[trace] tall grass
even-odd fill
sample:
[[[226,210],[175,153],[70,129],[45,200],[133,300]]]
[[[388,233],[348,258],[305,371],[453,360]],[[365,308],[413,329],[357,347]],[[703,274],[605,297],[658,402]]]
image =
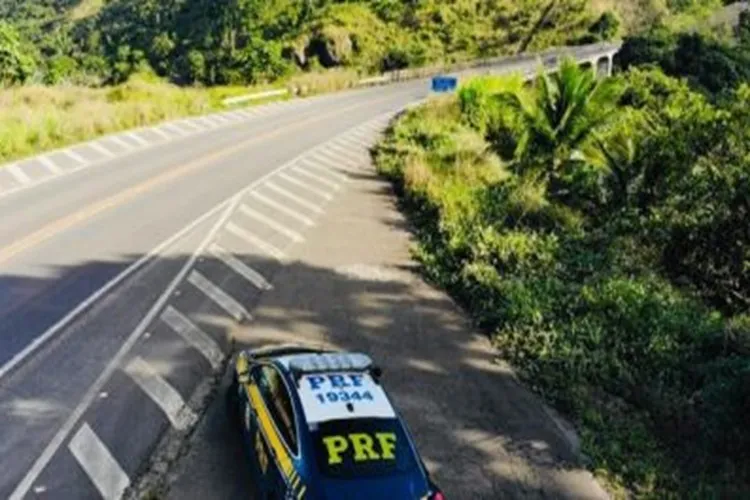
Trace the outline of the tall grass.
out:
[[[165,82],[149,74],[136,74],[125,83],[114,87],[96,88],[68,85],[51,87],[38,85],[15,87],[0,90],[0,165],[30,155],[91,139],[98,136],[123,130],[145,126],[167,120],[202,114],[223,109],[222,100],[229,97],[267,90],[270,86],[246,87],[225,87],[203,88],[179,87]]]

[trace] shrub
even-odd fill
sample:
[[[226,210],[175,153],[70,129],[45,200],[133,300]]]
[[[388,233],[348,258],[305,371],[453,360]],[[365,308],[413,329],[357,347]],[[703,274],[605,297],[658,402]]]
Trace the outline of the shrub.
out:
[[[620,90],[601,94],[601,109],[582,117],[594,124],[584,144],[561,133],[560,116],[570,116],[555,96],[569,96],[564,80],[553,91],[542,81],[530,90],[516,90],[515,109],[525,118],[513,123],[502,99],[507,81],[481,78],[464,84],[455,99],[443,99],[407,113],[394,123],[374,155],[379,169],[395,181],[418,234],[415,252],[427,276],[448,289],[492,337],[495,344],[531,386],[568,414],[580,427],[584,449],[598,472],[621,497],[743,497],[750,493],[750,434],[745,423],[750,403],[750,321],[745,316],[750,291],[743,263],[749,261],[746,221],[748,216],[750,114],[746,105],[750,90],[742,86],[721,105],[657,70],[632,70],[609,88]],[[565,183],[557,184],[543,172],[560,159]],[[513,145],[511,155],[497,156],[502,142]],[[593,120],[602,109],[618,120]],[[527,148],[530,132],[538,135]],[[573,187],[563,195],[559,186]],[[501,128],[507,139],[498,139]]]

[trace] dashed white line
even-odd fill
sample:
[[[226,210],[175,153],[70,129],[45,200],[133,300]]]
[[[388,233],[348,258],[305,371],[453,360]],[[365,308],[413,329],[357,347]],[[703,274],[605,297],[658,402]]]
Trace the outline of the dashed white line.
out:
[[[126,367],[125,371],[130,377],[144,392],[156,404],[161,408],[175,429],[184,431],[197,421],[197,416],[185,402],[177,390],[162,377],[144,360],[137,355]]]
[[[330,180],[314,174],[303,168],[296,166],[291,168],[292,170],[303,176],[307,177],[320,183],[328,186],[335,190],[340,190],[342,186]]]
[[[21,184],[28,184],[33,180],[16,164],[10,164],[5,167],[8,172]]]
[[[217,115],[210,115],[204,118],[212,123],[213,123],[214,127],[217,127],[222,126],[227,122],[224,120],[217,119]]]
[[[334,178],[343,183],[347,183],[351,181],[351,179],[338,171],[338,164],[330,164],[328,165],[324,164],[318,160],[310,159],[309,158],[301,160],[301,164],[302,163],[313,169],[326,175],[329,175]]]
[[[200,117],[202,118],[197,118],[196,121],[203,123],[212,129],[217,127],[218,125],[217,123],[212,121],[205,117]]]
[[[192,284],[239,322],[252,318],[249,312],[235,299],[211,281],[198,271],[193,270],[188,277],[188,282]]]
[[[70,158],[82,165],[85,165],[89,163],[85,158],[77,153],[71,149],[65,149],[61,151],[61,152]]]
[[[183,129],[177,126],[176,124],[172,123],[168,123],[163,125],[159,128],[170,130],[175,132],[181,136],[185,136],[190,135],[190,132]]]
[[[349,147],[333,143],[329,144],[329,148],[333,153],[346,156],[349,160],[351,164],[355,165],[358,167],[365,163],[366,163],[365,159],[369,156],[367,152],[363,150],[358,151],[360,152],[355,151],[353,147],[349,146]]]
[[[234,120],[244,120],[245,118],[243,114],[237,111],[233,111],[225,113],[225,116],[229,117]]]
[[[336,142],[351,146],[358,147],[368,151],[372,147],[373,141],[369,141],[358,139],[350,135],[341,138]]]
[[[220,114],[216,114],[211,116],[214,119],[224,124],[229,123],[232,121],[222,115]]]
[[[271,290],[273,287],[262,275],[235,257],[229,252],[219,245],[214,243],[209,247],[209,251],[218,259],[231,269],[249,281],[260,290]]]
[[[343,177],[347,182],[351,180],[350,175],[361,171],[362,167],[366,163],[362,161],[355,161],[350,158],[343,155],[338,155],[334,152],[326,152],[324,155],[322,151],[303,159],[302,162],[312,165],[320,169],[321,168],[334,172]]]
[[[111,140],[110,141],[115,143],[128,150],[132,149],[134,146],[124,141],[124,140],[117,136],[110,136],[105,139]]]
[[[257,237],[235,224],[230,222],[225,226],[227,231],[244,240],[248,243],[277,259],[281,261],[286,258],[284,252]]]
[[[98,395],[111,376],[120,366],[125,357],[137,342],[148,326],[171,297],[174,291],[183,280],[202,252],[234,211],[241,200],[241,193],[221,203],[194,221],[166,242],[120,274],[65,317],[0,369],[0,379],[9,370],[49,338],[54,331],[85,308],[94,300],[142,265],[146,260],[210,216],[223,209],[219,218],[195,251],[191,255],[160,296],[149,311],[141,320],[93,384],[89,387],[79,403],[73,410],[29,469],[11,494],[9,500],[22,500],[65,441],[83,415]]]
[[[265,182],[266,187],[283,196],[302,206],[315,213],[320,214],[324,213],[323,209],[316,205],[300,197],[281,187],[270,181]]]
[[[288,182],[308,191],[328,201],[332,200],[332,196],[328,193],[314,187],[310,186],[307,184],[284,173],[278,174],[279,178],[283,179]]]
[[[179,123],[187,126],[193,129],[201,132],[205,130],[204,128],[200,126],[197,122],[197,120],[193,120],[187,119],[189,120],[183,120],[179,122]]]
[[[45,155],[40,156],[36,159],[53,174],[61,174],[63,171],[59,166],[52,161],[52,159]]]
[[[305,240],[302,235],[295,231],[290,229],[279,223],[243,204],[240,207],[240,211],[246,216],[262,223],[280,233],[286,236],[290,239],[296,242],[301,242]]]
[[[263,203],[309,226],[314,226],[314,221],[303,215],[267,197],[256,192],[252,192],[250,196]]]
[[[104,444],[85,421],[82,426],[69,443],[68,448],[91,480],[104,499],[119,499],[130,484],[129,478]]]
[[[127,132],[125,135],[138,143],[143,146],[149,146],[150,144],[149,142],[140,136],[135,132]]]
[[[172,306],[167,306],[159,318],[166,324],[176,333],[182,337],[186,342],[202,354],[212,367],[215,370],[221,367],[224,355],[219,346],[210,336],[199,328],[188,318]]]
[[[111,158],[115,156],[115,154],[111,151],[106,148],[101,144],[97,141],[95,142],[91,142],[87,144],[87,146],[93,149],[106,156]]]
[[[172,139],[172,136],[167,133],[159,127],[154,127],[149,130],[155,133],[164,139],[168,141]]]

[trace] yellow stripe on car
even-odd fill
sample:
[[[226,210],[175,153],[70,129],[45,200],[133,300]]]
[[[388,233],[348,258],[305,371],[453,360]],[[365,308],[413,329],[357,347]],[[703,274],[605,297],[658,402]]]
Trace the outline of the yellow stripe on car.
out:
[[[275,459],[287,482],[291,484],[294,469],[291,458],[288,451],[282,442],[280,437],[272,421],[258,388],[253,384],[247,384],[246,389],[253,407],[256,411],[261,429],[268,443],[272,449]]]

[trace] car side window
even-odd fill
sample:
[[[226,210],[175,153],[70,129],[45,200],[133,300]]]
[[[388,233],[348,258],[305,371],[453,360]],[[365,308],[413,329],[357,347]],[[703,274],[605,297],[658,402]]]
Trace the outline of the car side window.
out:
[[[297,436],[294,415],[291,398],[283,379],[282,376],[277,369],[269,365],[263,365],[260,369],[257,379],[259,390],[274,421],[281,435],[291,450],[295,451],[297,447]]]

